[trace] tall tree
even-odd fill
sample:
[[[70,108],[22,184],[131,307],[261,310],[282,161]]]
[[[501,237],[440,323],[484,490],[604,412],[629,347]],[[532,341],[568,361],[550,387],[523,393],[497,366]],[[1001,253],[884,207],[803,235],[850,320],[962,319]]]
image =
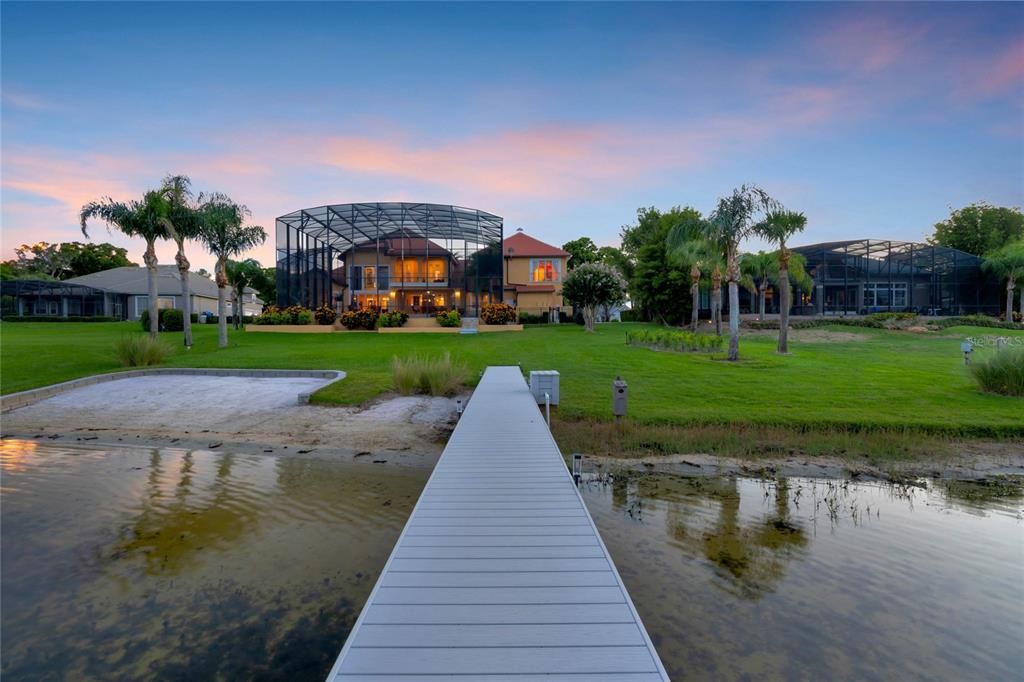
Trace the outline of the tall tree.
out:
[[[193,200],[190,178],[183,175],[168,175],[164,180],[160,192],[167,204],[168,218],[173,227],[172,237],[178,247],[175,259],[179,274],[182,297],[183,329],[184,346],[191,349],[193,339],[191,323],[191,313],[192,307],[189,277],[190,273],[190,263],[185,254],[185,241],[198,238],[200,229],[198,212]]]
[[[757,226],[757,232],[761,237],[778,245],[778,279],[780,290],[780,323],[777,350],[780,354],[788,354],[788,329],[791,304],[789,271],[792,255],[787,246],[788,239],[805,229],[807,220],[803,213],[784,210],[775,210],[768,213],[765,220]],[[806,272],[802,275],[806,279]]]
[[[226,275],[233,292],[232,299],[233,312],[232,316],[234,329],[238,330],[241,326],[242,319],[244,315],[244,299],[245,289],[254,286],[263,275],[261,264],[256,260],[251,258],[240,261],[228,260],[225,265]]]
[[[562,245],[562,249],[570,254],[568,261],[568,269],[571,270],[580,265],[590,262],[595,262],[599,260],[598,249],[595,243],[588,237],[584,236],[567,242]]]
[[[1024,280],[1024,239],[1006,245],[987,254],[983,262],[983,267],[998,276],[1006,280],[1006,294],[1005,315],[1008,322],[1013,322],[1013,307],[1014,291],[1018,280]],[[1024,293],[1022,293],[1021,314],[1024,315]]]
[[[87,223],[89,219],[97,218],[129,237],[141,237],[146,241],[146,248],[143,259],[148,272],[148,301],[150,336],[155,339],[159,333],[157,273],[158,260],[155,251],[156,240],[169,239],[173,233],[173,227],[168,219],[168,205],[159,192],[150,191],[145,193],[141,201],[117,202],[108,197],[85,204],[80,213],[81,232],[88,238]]]
[[[276,267],[263,267],[261,270],[261,276],[257,278],[251,286],[257,291],[261,299],[267,304],[276,305],[277,301]]]
[[[691,319],[690,326],[692,331],[697,332],[699,318],[699,295],[702,281],[709,278],[712,270],[720,273],[720,259],[716,251],[704,238],[706,227],[703,219],[697,214],[673,226],[666,237],[666,245],[670,257],[684,268],[689,268],[691,305]],[[720,300],[712,290],[712,322],[716,324],[716,333],[720,334],[720,324],[716,305]],[[720,276],[717,279],[720,293]]]
[[[226,290],[229,284],[226,267],[227,260],[263,243],[267,236],[264,228],[257,226],[246,226],[242,224],[252,215],[248,208],[231,200],[226,194],[214,193],[208,196],[200,195],[200,234],[209,252],[217,258],[215,269],[215,278],[218,288],[218,342],[220,347],[227,347]]]
[[[1018,207],[996,207],[983,202],[973,204],[957,209],[951,209],[950,216],[945,220],[935,224],[933,236],[928,239],[929,243],[958,249],[979,256],[992,252],[1007,244],[1024,238],[1024,215]]]
[[[767,290],[770,283],[778,274],[776,254],[760,251],[756,254],[750,253],[741,254],[740,263],[741,276],[745,283],[749,283],[752,296],[752,302],[756,302],[756,306],[752,304],[752,311],[756,307],[759,320],[763,321],[765,317]]]
[[[728,284],[730,313],[729,324],[730,338],[728,360],[734,361],[739,359],[739,245],[754,232],[755,227],[766,214],[778,208],[778,204],[763,190],[755,185],[743,185],[733,191],[731,195],[721,198],[706,222],[706,239],[720,249],[726,262],[726,276]]]
[[[610,266],[600,263],[588,263],[578,267],[567,275],[563,283],[563,296],[573,305],[582,308],[586,332],[594,332],[597,307],[602,306],[619,305],[625,298],[626,284],[620,273]]]
[[[674,226],[700,219],[700,213],[694,208],[676,206],[664,213],[655,208],[639,209],[637,225],[624,227],[621,233],[623,259],[626,263],[629,293],[635,309],[645,318],[667,324],[678,324],[686,317],[688,305],[687,294],[689,287],[689,269],[668,253],[667,236]]]
[[[15,271],[25,277],[40,276],[47,279],[67,279],[122,266],[136,266],[127,257],[127,250],[108,243],[97,244],[77,242],[64,242],[57,244],[40,242],[32,245],[24,244],[14,249],[18,260],[8,262]]]

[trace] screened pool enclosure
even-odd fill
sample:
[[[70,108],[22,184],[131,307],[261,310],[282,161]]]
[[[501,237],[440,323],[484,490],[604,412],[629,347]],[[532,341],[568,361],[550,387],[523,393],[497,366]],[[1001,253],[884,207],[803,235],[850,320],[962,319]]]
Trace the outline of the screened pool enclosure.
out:
[[[457,309],[465,315],[476,316],[483,304],[501,301],[503,218],[477,209],[449,205],[389,202],[327,205],[295,211],[276,219],[276,254],[278,306],[297,304],[312,308],[327,305],[342,310],[404,311],[412,315],[430,315],[442,310]]]
[[[885,240],[853,240],[800,246],[792,249],[806,257],[806,269],[815,282],[812,291],[796,292],[794,312],[798,314],[864,314],[878,312],[915,312],[926,315],[956,315],[978,313],[998,314],[1000,310],[1001,283],[981,270],[981,258],[955,249],[920,243]]]

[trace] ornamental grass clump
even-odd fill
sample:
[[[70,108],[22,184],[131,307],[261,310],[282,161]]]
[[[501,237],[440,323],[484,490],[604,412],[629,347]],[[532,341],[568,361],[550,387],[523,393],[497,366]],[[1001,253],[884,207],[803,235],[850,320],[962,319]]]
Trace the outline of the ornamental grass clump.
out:
[[[126,335],[115,342],[114,353],[122,367],[142,367],[161,364],[171,352],[170,348],[165,344],[146,335]]]
[[[394,389],[404,396],[418,393],[436,396],[451,396],[456,394],[462,389],[468,376],[467,366],[452,361],[450,353],[446,352],[438,358],[428,358],[414,355],[404,359],[393,357],[392,365]]]
[[[1012,396],[1024,397],[1024,348],[1020,349],[1005,349],[997,352],[991,357],[986,360],[970,365],[970,371],[983,391]]]
[[[684,331],[643,329],[627,331],[626,340],[627,345],[631,345],[655,349],[682,352],[710,352],[721,351],[724,345],[724,338],[716,335],[700,334]]]

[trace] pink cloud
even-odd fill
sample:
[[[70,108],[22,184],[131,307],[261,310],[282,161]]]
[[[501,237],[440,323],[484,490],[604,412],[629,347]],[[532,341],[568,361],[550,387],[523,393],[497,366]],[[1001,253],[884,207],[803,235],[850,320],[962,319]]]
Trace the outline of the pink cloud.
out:
[[[121,200],[138,196],[170,171],[190,174],[197,189],[224,191],[251,206],[254,222],[267,228],[270,242],[252,253],[263,262],[272,262],[274,217],[302,206],[358,200],[426,200],[482,206],[516,220],[515,212],[545,212],[544,206],[570,198],[579,201],[622,194],[662,174],[695,169],[714,161],[725,151],[747,154],[751,144],[759,144],[833,120],[844,105],[845,91],[820,87],[803,86],[777,89],[772,96],[754,98],[757,107],[740,114],[677,123],[550,125],[520,127],[441,140],[413,136],[409,131],[375,129],[374,134],[325,134],[281,135],[278,128],[257,129],[220,136],[203,153],[108,151],[102,153],[20,147],[5,149],[2,186],[6,193],[15,190],[47,198],[54,204],[46,207],[3,202],[5,257],[21,242],[78,240],[77,214],[85,202],[108,195]],[[144,244],[106,233],[98,222],[91,232],[94,238],[129,246],[138,260]],[[194,248],[190,257],[197,266],[211,267],[213,261]],[[174,249],[163,244],[158,251],[162,262],[169,262]],[[362,195],[370,186],[372,196]]]
[[[906,22],[887,12],[883,14],[864,15],[841,19],[839,23],[821,33],[816,42],[817,47],[828,59],[847,72],[857,75],[872,75],[919,59],[931,29],[928,25]]]
[[[1020,87],[1024,81],[1024,41],[1019,40],[1004,50],[979,69],[980,73],[975,83],[976,93],[986,96],[995,96],[1004,94]]]

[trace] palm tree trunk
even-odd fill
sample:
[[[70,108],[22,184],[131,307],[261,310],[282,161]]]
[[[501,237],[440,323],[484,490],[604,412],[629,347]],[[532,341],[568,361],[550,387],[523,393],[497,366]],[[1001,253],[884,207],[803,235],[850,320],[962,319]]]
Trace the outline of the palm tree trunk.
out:
[[[730,248],[727,257],[727,275],[730,309],[729,326],[730,342],[729,340],[728,360],[733,361],[738,360],[739,342],[739,267],[735,248]]]
[[[699,319],[699,286],[701,273],[698,264],[694,263],[691,268],[690,274],[691,278],[691,303],[692,307],[691,314],[691,331],[695,333],[697,331]]]
[[[780,305],[779,332],[777,349],[777,353],[784,354],[788,353],[788,327],[790,303],[790,296],[788,272],[788,264],[780,259],[779,272]]]
[[[236,331],[240,329],[240,325],[242,313],[241,306],[241,294],[237,288],[233,288],[233,299],[232,303],[233,307],[232,309],[233,313],[233,327]]]
[[[729,326],[730,339],[729,343],[728,360],[734,361],[739,359],[739,305],[738,284],[736,281],[730,280],[728,285],[730,309]]]
[[[759,320],[763,322],[765,318],[766,296],[766,283],[762,282],[760,286],[758,291],[759,301]]]
[[[717,336],[721,336],[721,288],[722,276],[720,267],[716,264],[712,273],[712,315],[714,319],[715,332]]]
[[[1022,290],[1020,298],[1020,307],[1021,323],[1024,324],[1024,290]]]
[[[179,272],[181,283],[182,301],[184,346],[189,349],[192,347],[193,339],[191,323],[191,312],[192,308],[190,291],[189,274],[190,264],[184,252],[184,242],[181,240],[177,242],[178,250],[175,259]]]
[[[148,301],[149,323],[149,331],[151,339],[157,339],[159,330],[158,303],[158,260],[155,251],[155,242],[148,240],[146,250],[143,257],[148,273]]]
[[[1013,322],[1013,303],[1015,284],[1015,278],[1011,275],[1008,279],[1007,283],[1006,322]]]
[[[691,286],[692,309],[691,314],[691,332],[697,332],[699,319],[699,282],[694,282]]]
[[[217,261],[215,268],[215,276],[218,289],[218,347],[225,348],[228,344],[226,310],[226,288],[228,284],[226,273],[226,258],[220,257]]]

